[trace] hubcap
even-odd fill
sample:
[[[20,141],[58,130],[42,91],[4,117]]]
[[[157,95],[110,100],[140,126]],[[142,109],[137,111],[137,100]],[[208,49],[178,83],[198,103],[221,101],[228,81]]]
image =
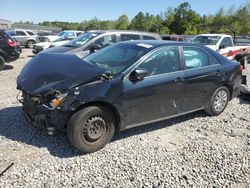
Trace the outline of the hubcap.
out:
[[[223,91],[220,91],[216,94],[214,102],[214,109],[218,112],[220,112],[225,108],[228,98],[227,92],[222,90]]]
[[[106,129],[106,123],[104,119],[100,116],[93,116],[88,119],[84,125],[83,132],[83,136],[86,140],[90,141],[94,141],[97,140],[105,133]]]

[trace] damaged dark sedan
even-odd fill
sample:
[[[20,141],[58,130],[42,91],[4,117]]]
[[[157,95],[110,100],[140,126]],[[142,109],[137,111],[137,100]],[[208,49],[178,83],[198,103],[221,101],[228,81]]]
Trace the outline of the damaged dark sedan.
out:
[[[39,54],[28,62],[23,69],[17,79],[17,88],[20,92],[19,99],[23,106],[23,110],[28,118],[34,124],[46,128],[50,133],[56,130],[66,130],[71,145],[84,152],[94,152],[104,147],[111,139],[115,132],[142,125],[178,116],[200,110],[204,110],[211,115],[218,115],[223,112],[227,105],[229,100],[238,95],[241,81],[241,72],[239,63],[230,61],[207,47],[186,43],[158,41],[130,41],[112,45],[82,59],[70,54]]]

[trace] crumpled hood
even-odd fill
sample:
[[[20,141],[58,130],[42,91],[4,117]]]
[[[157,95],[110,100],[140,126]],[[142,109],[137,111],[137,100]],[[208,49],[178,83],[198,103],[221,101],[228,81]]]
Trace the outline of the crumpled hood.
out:
[[[61,91],[82,83],[88,82],[94,79],[99,75],[104,73],[105,69],[94,66],[83,61],[83,60],[72,54],[39,54],[33,58],[25,65],[17,79],[17,89],[23,90],[27,92],[32,94],[41,95],[52,89]]]

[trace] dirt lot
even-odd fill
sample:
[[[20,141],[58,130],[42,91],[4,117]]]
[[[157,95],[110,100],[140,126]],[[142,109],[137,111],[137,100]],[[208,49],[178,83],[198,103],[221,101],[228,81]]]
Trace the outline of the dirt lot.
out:
[[[60,187],[64,186],[71,187],[250,187],[250,103],[237,98],[231,101],[224,113],[217,117],[209,117],[203,112],[198,112],[177,118],[137,128],[120,133],[102,150],[92,154],[82,155],[70,146],[65,134],[50,136],[45,132],[30,125],[22,115],[20,105],[17,101],[16,78],[21,69],[32,56],[31,50],[24,49],[20,59],[7,65],[5,70],[0,72],[0,183],[0,187]],[[3,174],[1,172],[12,162],[13,166]]]

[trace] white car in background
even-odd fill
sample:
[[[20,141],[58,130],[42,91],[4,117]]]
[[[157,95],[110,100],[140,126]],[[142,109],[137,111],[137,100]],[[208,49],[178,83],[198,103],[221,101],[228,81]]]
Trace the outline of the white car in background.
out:
[[[65,44],[75,38],[76,37],[71,37],[73,38],[69,37],[65,38],[66,37],[61,37],[59,38],[58,38],[54,40],[51,42],[41,42],[33,45],[33,51],[31,51],[35,54],[39,54],[38,53],[51,47],[60,46]]]
[[[57,39],[62,38],[75,38],[85,32],[81,31],[75,30],[63,30],[65,31],[61,31],[58,35],[50,35],[39,37],[39,40],[42,42],[51,42]]]

